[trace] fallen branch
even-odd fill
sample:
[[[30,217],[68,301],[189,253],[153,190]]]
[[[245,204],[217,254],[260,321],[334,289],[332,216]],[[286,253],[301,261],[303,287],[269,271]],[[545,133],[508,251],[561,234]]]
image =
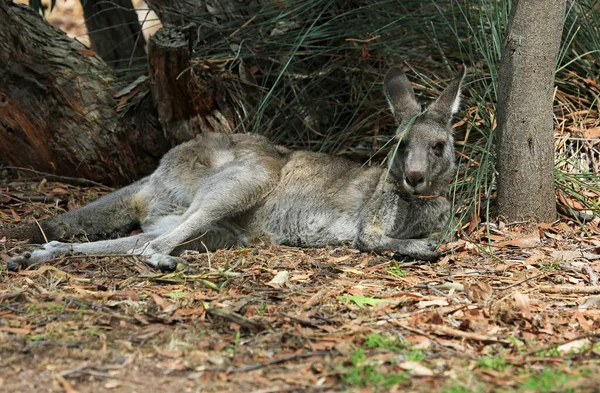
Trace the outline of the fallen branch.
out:
[[[560,294],[600,294],[600,286],[594,285],[596,286],[570,286],[565,285],[561,286],[543,286],[539,288],[541,293]]]

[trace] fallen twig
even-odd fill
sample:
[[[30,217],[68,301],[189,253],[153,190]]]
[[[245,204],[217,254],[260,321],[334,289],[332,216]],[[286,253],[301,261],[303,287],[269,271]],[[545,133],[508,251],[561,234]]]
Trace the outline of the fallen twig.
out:
[[[273,365],[290,361],[312,357],[319,356],[333,355],[335,356],[340,354],[336,351],[320,350],[308,353],[288,355],[262,363],[236,368],[224,370],[223,369],[215,370],[206,370],[209,371],[225,371],[229,373],[253,371],[259,369]]]
[[[465,339],[483,342],[488,342],[499,343],[508,345],[511,343],[507,340],[505,340],[494,337],[476,333],[468,332],[463,331],[449,327],[441,325],[425,324],[416,325],[423,330],[427,330],[432,333],[436,335],[443,335]]]
[[[537,278],[540,278],[547,275],[547,273],[542,273],[525,279],[505,287],[497,287],[492,289],[500,291],[502,290],[506,290],[520,285],[526,282],[533,280]]]
[[[260,331],[270,328],[267,324],[262,321],[257,321],[246,318],[237,313],[218,308],[209,308],[205,311],[210,315],[220,317],[244,327],[254,331]]]
[[[290,319],[298,323],[302,326],[316,328],[320,327],[318,325],[310,321],[293,316],[288,314],[282,313],[281,314],[281,315]]]
[[[91,180],[80,178],[64,176],[61,176],[49,173],[39,171],[28,168],[20,167],[8,166],[4,166],[1,168],[20,171],[25,171],[37,174],[42,176],[56,179],[74,183],[80,185],[92,185],[101,187],[106,188],[110,188],[105,185]]]
[[[522,357],[525,358],[538,353],[554,349],[566,344],[576,341],[589,338],[596,338],[600,337],[600,333],[591,333],[579,336],[563,341],[559,343],[554,343],[522,354]]]

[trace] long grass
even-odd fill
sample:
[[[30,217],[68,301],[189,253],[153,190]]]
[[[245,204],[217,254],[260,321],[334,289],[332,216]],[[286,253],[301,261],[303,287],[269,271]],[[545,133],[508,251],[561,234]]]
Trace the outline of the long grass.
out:
[[[254,106],[245,110],[243,129],[267,135],[275,142],[294,148],[328,152],[347,156],[371,165],[382,165],[393,145],[381,149],[394,133],[395,125],[385,103],[382,88],[383,75],[392,63],[404,65],[420,99],[426,101],[435,97],[455,74],[458,66],[465,63],[469,71],[465,85],[463,105],[455,130],[459,170],[451,187],[451,193],[458,221],[447,233],[461,228],[472,230],[481,222],[492,222],[496,179],[494,145],[498,69],[510,8],[510,0],[352,0],[288,0],[284,1],[255,1],[233,18],[212,14],[186,15],[199,24],[195,56],[239,73],[245,69],[257,95]],[[556,165],[556,184],[559,203],[568,210],[581,211],[600,217],[599,142],[585,131],[600,126],[598,118],[600,85],[597,80],[600,57],[600,18],[595,0],[579,0],[569,3],[565,19],[563,42],[557,64],[555,107]]]

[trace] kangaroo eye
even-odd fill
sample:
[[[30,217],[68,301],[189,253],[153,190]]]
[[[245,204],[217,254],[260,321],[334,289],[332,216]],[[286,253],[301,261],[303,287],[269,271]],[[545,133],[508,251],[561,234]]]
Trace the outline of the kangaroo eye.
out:
[[[443,154],[446,142],[444,141],[438,141],[432,148],[433,152],[437,155],[440,156]]]

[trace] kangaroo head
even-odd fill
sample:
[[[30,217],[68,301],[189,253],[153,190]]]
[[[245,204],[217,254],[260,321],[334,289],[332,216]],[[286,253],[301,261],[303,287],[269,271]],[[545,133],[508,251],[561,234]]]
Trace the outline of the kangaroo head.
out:
[[[430,195],[444,193],[455,169],[454,141],[452,129],[450,123],[452,116],[458,111],[460,102],[460,87],[465,74],[464,66],[459,74],[432,104],[424,112],[415,98],[413,89],[404,73],[398,68],[394,67],[387,72],[384,83],[386,96],[391,109],[399,125],[396,136],[399,141],[396,152],[389,165],[392,174],[400,189],[409,195]]]

